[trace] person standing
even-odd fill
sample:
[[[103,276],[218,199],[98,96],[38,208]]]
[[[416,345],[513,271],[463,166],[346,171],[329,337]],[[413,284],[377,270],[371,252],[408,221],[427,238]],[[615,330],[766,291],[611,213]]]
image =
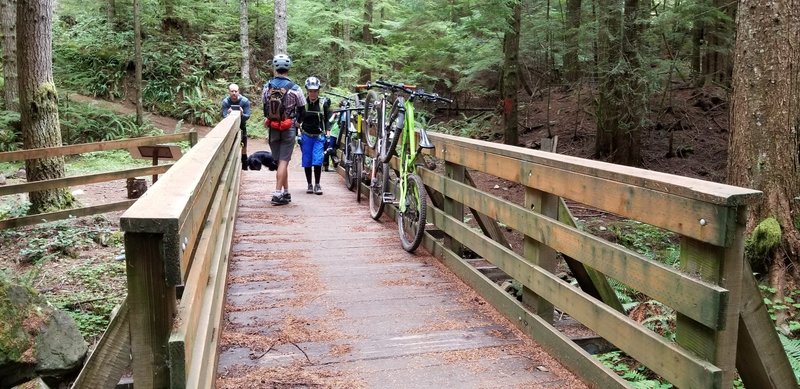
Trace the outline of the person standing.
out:
[[[234,83],[228,85],[229,95],[222,100],[221,107],[221,114],[222,118],[226,118],[232,111],[241,111],[240,129],[241,133],[241,156],[242,170],[247,170],[248,166],[247,157],[247,132],[246,123],[250,116],[250,101],[244,96],[240,95],[238,85]]]
[[[339,113],[334,113],[328,122],[330,136],[326,137],[325,149],[323,161],[323,171],[327,172],[329,171],[336,171],[338,163],[336,155],[337,143],[337,139],[340,133],[340,129],[338,117]],[[332,164],[332,170],[330,168]]]
[[[273,156],[278,162],[278,168],[276,174],[276,186],[270,202],[274,205],[284,205],[291,202],[291,196],[288,185],[288,165],[292,155],[297,131],[297,118],[303,116],[306,101],[302,89],[291,81],[288,75],[292,62],[289,56],[285,54],[279,54],[274,57],[272,62],[274,75],[263,88],[262,96],[264,107],[265,125],[268,131],[268,142]]]
[[[305,84],[308,96],[303,115],[297,118],[300,123],[300,141],[302,156],[302,165],[304,169],[308,185],[307,193],[313,193],[319,195],[323,194],[320,184],[321,170],[323,162],[326,139],[330,139],[330,129],[327,122],[331,116],[330,105],[330,100],[320,97],[321,82],[317,77],[311,76],[306,79]],[[312,186],[312,167],[314,178],[314,183]]]

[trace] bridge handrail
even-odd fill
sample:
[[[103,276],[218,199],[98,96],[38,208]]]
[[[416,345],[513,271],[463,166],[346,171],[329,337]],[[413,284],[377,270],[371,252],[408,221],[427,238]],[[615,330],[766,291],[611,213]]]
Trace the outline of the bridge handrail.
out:
[[[764,352],[736,353],[750,343],[760,344],[755,350],[781,347],[775,334],[765,308],[743,309],[760,298],[749,285],[755,281],[744,258],[744,217],[747,205],[761,197],[760,191],[618,165],[431,132],[429,137],[436,147],[428,153],[445,162],[445,175],[423,168],[418,169],[436,207],[429,207],[429,221],[448,235],[444,242],[427,233],[424,245],[533,338],[541,343],[575,372],[592,381],[620,386],[605,368],[551,326],[554,305],[679,387],[730,387],[737,367],[740,373],[750,366],[745,382],[756,387],[777,377],[792,378],[788,362]],[[563,197],[611,213],[673,231],[681,236],[681,270],[676,270],[568,225],[558,203]],[[594,285],[579,291],[555,276],[557,251],[589,272],[616,279],[677,311],[677,343],[667,340],[586,293]],[[466,263],[457,252],[462,244],[522,283],[529,293],[527,302],[533,311],[517,303]],[[525,234],[524,255],[517,254],[497,240],[481,235],[462,222],[464,207]],[[467,168],[525,185],[526,194],[522,206],[469,186]]]
[[[217,356],[214,351],[218,340],[224,294],[224,284],[241,172],[239,163],[240,153],[239,112],[224,119],[177,162],[140,198],[120,217],[120,226],[124,234],[128,284],[128,293],[125,304],[127,314],[121,325],[114,318],[113,327],[129,328],[130,340],[130,348],[120,347],[118,351],[96,350],[104,355],[104,361],[89,361],[81,374],[93,378],[77,382],[75,387],[100,387],[120,379],[109,374],[88,374],[101,369],[102,364],[119,365],[132,356],[133,379],[137,387],[189,387],[196,384],[186,379],[200,379],[197,387],[206,387]],[[178,306],[177,286],[182,284],[184,289]],[[112,339],[107,343],[120,345],[119,340]]]

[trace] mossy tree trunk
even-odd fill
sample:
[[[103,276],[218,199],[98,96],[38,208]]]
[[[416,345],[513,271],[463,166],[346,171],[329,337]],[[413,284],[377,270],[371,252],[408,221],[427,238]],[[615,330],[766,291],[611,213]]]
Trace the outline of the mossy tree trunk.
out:
[[[17,41],[21,122],[24,149],[62,146],[62,142],[59,123],[57,93],[53,80],[52,67],[52,27],[54,0],[17,0],[17,24],[20,28],[19,35],[25,38]],[[26,161],[25,165],[28,182],[65,177],[63,157],[52,157]],[[64,207],[73,201],[71,195],[63,188],[29,193],[31,204],[30,214],[36,214]]]
[[[504,37],[504,58],[502,78],[502,94],[503,98],[502,102],[504,125],[504,143],[511,145],[518,145],[519,141],[518,136],[518,93],[520,84],[519,63],[519,48],[521,24],[521,16],[522,2],[518,0],[511,5],[511,17],[509,21],[510,25]]]
[[[3,96],[6,109],[12,111],[19,111],[19,103],[17,57],[17,49],[16,14],[17,0],[0,0],[0,33],[2,36],[2,54],[4,85]]]
[[[625,0],[623,9],[617,0],[599,0],[598,5],[599,36],[598,41],[598,70],[601,80],[596,105],[596,117],[597,127],[595,151],[595,158],[607,158],[615,163],[633,166],[641,165],[641,138],[643,122],[646,116],[648,95],[639,57],[640,45],[642,32],[641,11],[638,0]]]
[[[800,0],[778,0],[767,3],[751,0],[744,0],[738,10],[736,47],[732,83],[733,88],[730,112],[730,137],[727,180],[729,184],[757,189],[765,192],[762,200],[748,208],[747,231],[751,231],[766,218],[774,217],[781,226],[782,242],[764,259],[770,271],[770,280],[781,294],[783,285],[775,285],[786,281],[785,269],[797,269],[800,251],[800,205],[794,198],[800,195],[800,48]],[[795,281],[800,282],[797,270],[793,270]]]

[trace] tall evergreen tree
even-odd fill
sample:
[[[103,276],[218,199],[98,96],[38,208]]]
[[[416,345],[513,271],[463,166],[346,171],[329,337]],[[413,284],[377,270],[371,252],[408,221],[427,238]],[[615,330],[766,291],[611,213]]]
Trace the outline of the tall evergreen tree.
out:
[[[746,230],[751,231],[767,218],[774,218],[781,227],[781,243],[767,254],[766,262],[769,268],[770,282],[779,293],[783,293],[786,269],[793,269],[795,281],[800,281],[798,269],[800,258],[800,202],[793,199],[800,194],[800,48],[800,8],[796,0],[779,0],[768,2],[745,0],[737,12],[737,36],[733,74],[733,89],[730,112],[730,137],[727,180],[729,184],[757,189],[765,192],[760,202],[748,208]]]
[[[133,0],[133,13],[134,35],[134,55],[135,75],[136,111],[136,123],[141,126],[143,123],[142,78],[142,69],[143,65],[142,56],[142,42],[140,6],[140,0]]]
[[[61,146],[62,142],[59,122],[57,94],[52,71],[52,28],[54,0],[17,0],[17,24],[19,28],[19,34],[26,38],[17,40],[21,123],[24,149],[31,149]],[[28,181],[38,181],[65,177],[64,157],[49,157],[35,160],[26,160],[25,167]],[[71,195],[63,188],[31,192],[29,195],[31,203],[30,213],[36,214],[66,207],[72,200]]]
[[[240,39],[242,58],[241,76],[243,87],[248,88],[252,83],[250,77],[250,56],[249,35],[248,12],[248,7],[247,0],[240,0],[240,15],[239,19],[240,23]]]
[[[3,96],[6,110],[19,111],[19,100],[17,66],[17,33],[16,28],[17,0],[0,0],[0,33],[2,36],[2,52],[4,85]]]
[[[288,25],[287,4],[287,0],[275,0],[274,5],[274,15],[275,19],[274,28],[274,54],[288,54]]]
[[[519,49],[521,21],[522,0],[517,0],[512,5],[509,30],[505,33],[503,48],[504,54],[503,72],[502,93],[503,99],[502,104],[503,108],[504,130],[504,143],[511,145],[516,145],[519,143],[518,136],[518,95],[520,82],[519,65]]]

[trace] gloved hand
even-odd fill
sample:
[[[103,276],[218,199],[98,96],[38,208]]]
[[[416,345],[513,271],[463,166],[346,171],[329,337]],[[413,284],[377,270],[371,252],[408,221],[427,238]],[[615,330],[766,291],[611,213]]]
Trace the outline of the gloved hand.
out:
[[[301,135],[297,135],[296,137],[296,141],[298,145],[302,145],[302,137]]]

